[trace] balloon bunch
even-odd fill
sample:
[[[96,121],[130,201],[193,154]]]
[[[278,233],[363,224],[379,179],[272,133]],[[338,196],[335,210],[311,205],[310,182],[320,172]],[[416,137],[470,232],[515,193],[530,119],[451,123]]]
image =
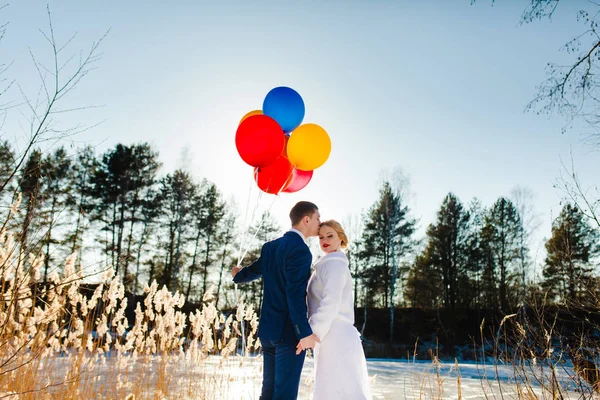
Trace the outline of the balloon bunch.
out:
[[[237,130],[235,140],[237,150],[242,160],[254,168],[254,178],[259,188],[264,192],[274,194],[281,192],[292,193],[302,189],[312,180],[313,172],[327,161],[331,151],[331,141],[326,131],[318,125],[310,123],[302,124],[305,113],[304,101],[298,92],[288,87],[276,87],[269,91],[264,100],[262,110],[249,111],[241,120]]]

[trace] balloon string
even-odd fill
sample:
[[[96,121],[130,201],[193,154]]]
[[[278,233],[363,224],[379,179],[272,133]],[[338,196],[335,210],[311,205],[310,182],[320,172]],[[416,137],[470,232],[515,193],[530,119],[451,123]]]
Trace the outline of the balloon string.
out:
[[[262,217],[259,225],[256,229],[254,234],[248,243],[248,245],[245,249],[244,252],[236,264],[238,266],[243,259],[246,255],[251,244],[254,240],[261,229],[263,224],[266,219],[265,217],[279,196],[275,196],[269,207]],[[246,351],[245,329],[243,319],[240,323],[242,342],[242,356],[245,356]],[[236,299],[236,303],[240,306],[240,299],[238,289],[238,284],[234,284],[234,290]],[[255,209],[258,208],[258,204]],[[259,196],[262,194],[260,192]]]
[[[253,210],[251,220],[246,227],[248,212],[249,208],[252,189],[254,182],[251,181],[247,201],[244,220],[244,229],[242,233],[242,238],[239,249],[236,264],[238,267],[243,259],[241,255],[242,251],[246,244],[247,233],[250,227],[254,220],[256,214],[256,210],[258,209],[262,195],[262,191],[258,191],[258,196]],[[242,345],[242,356],[245,356],[246,352],[245,325],[243,319],[243,315],[240,322]],[[234,290],[236,301],[238,308],[239,308],[241,304],[240,299],[237,282],[234,285]],[[255,169],[254,174],[256,179],[257,172]],[[244,254],[245,257],[245,251]]]
[[[284,189],[289,180],[293,175],[296,169],[294,166],[290,174],[276,193],[274,193],[275,197],[261,218],[261,221],[259,225],[256,229],[254,234],[248,242],[248,246],[246,246],[244,241],[244,251],[241,257],[238,257],[238,262],[237,260],[236,266],[240,266],[241,262],[246,255],[252,243],[260,231],[264,223],[266,214],[270,211],[275,202],[279,197],[280,192]],[[254,221],[254,213],[252,219]],[[262,195],[262,190],[259,194]],[[256,211],[257,207],[253,210]]]
[[[259,207],[263,193],[263,192],[259,190],[255,205],[253,209],[251,219],[246,226],[247,217],[250,201],[250,191],[249,193],[247,205],[246,210],[246,215],[244,225],[244,229],[242,233],[242,238],[237,257],[236,258],[236,266],[240,266],[243,259],[242,253],[244,253],[244,257],[247,250],[243,251],[246,247],[247,242],[248,232],[256,217],[256,212]],[[254,181],[258,172],[255,170],[254,174],[255,176]],[[250,188],[252,188],[252,183]],[[248,244],[249,247],[249,241]]]
[[[250,203],[250,199],[252,191],[252,189],[254,185],[254,181],[250,179],[250,183],[248,191],[247,200],[245,211],[243,226],[245,227],[247,223],[248,213]]]
[[[244,230],[242,243],[240,247],[240,254],[243,248],[244,249],[243,253],[238,255],[236,266],[240,266],[240,264],[246,255],[252,243],[262,228],[267,215],[278,198],[280,193],[291,178],[296,170],[296,167],[293,167],[289,175],[277,192],[276,192],[272,202],[263,214],[259,225],[256,229],[250,240],[246,242],[247,233],[250,229],[255,217],[263,192],[259,190],[257,201],[252,213],[251,221],[246,229]],[[245,330],[243,320],[240,322],[242,342],[242,356],[245,356],[246,350]],[[234,284],[234,290],[236,299],[236,303],[240,306],[240,298],[237,284]],[[247,219],[247,214],[250,198],[250,194],[249,192],[248,199],[245,220]],[[255,179],[257,174],[255,169]]]
[[[247,230],[247,226],[249,226],[248,219],[248,213],[250,206],[250,201],[252,190],[254,183],[253,179],[250,182],[247,198],[243,223],[244,228],[241,235],[242,235],[241,242],[238,250],[238,254],[236,257],[236,266],[239,266],[239,255],[242,251],[242,249],[245,243],[245,239]],[[256,171],[255,174],[256,176]]]

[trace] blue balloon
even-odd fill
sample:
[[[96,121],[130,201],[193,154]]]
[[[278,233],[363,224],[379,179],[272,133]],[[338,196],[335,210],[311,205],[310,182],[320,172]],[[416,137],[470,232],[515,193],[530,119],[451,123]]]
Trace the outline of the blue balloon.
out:
[[[262,109],[263,113],[277,121],[285,133],[291,132],[302,123],[305,113],[305,106],[302,98],[298,92],[288,87],[276,87],[269,91],[264,100]]]

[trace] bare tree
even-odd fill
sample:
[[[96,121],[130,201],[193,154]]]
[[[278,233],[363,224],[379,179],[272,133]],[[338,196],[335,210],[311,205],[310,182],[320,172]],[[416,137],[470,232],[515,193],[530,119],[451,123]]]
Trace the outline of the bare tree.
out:
[[[5,78],[10,70],[11,62],[0,62],[0,130],[13,111],[17,112],[27,120],[27,128],[22,137],[17,137],[18,143],[25,143],[19,148],[14,148],[14,157],[3,158],[4,163],[0,177],[0,195],[5,195],[11,187],[18,188],[15,182],[25,167],[27,161],[43,143],[52,144],[90,128],[80,125],[62,129],[58,123],[58,116],[87,107],[69,108],[61,108],[65,98],[94,67],[99,59],[98,50],[105,35],[78,58],[66,56],[73,37],[64,43],[57,42],[49,6],[47,7],[48,27],[46,31],[39,30],[47,43],[51,54],[47,62],[37,57],[30,49],[29,53],[40,81],[40,89],[35,96],[29,96],[16,79]],[[86,276],[71,273],[63,283],[55,283],[51,286],[38,285],[39,279],[35,277],[36,268],[30,268],[37,261],[28,261],[28,265],[20,260],[35,259],[36,254],[24,245],[24,241],[17,241],[7,249],[7,260],[13,257],[13,261],[4,261],[0,267],[0,276],[3,276],[1,287],[4,297],[2,308],[7,315],[16,315],[25,300],[34,305],[37,298],[45,299],[49,290],[60,291],[59,286],[82,281]],[[26,346],[38,340],[41,334],[45,334],[46,329],[36,329],[36,333],[29,335],[24,346],[14,347],[8,352],[4,352],[1,375],[20,369],[41,356],[41,352],[35,351],[28,352]],[[0,325],[0,348],[5,350],[10,347],[16,332],[8,317]],[[10,225],[18,210],[18,200],[9,210],[3,228]],[[12,88],[17,88],[19,101],[5,100],[12,92]],[[48,232],[41,235],[50,237],[50,228],[56,223],[51,219],[44,225]],[[7,27],[7,23],[0,25],[0,40],[4,38]],[[65,309],[55,310],[55,314],[61,314]],[[9,140],[2,140],[4,148]],[[26,221],[22,226],[28,226],[30,221]],[[32,212],[25,219],[32,218]],[[15,392],[16,396],[23,394]],[[10,282],[6,277],[11,276]],[[22,268],[25,264],[28,268]]]
[[[361,279],[360,272],[360,268],[361,264],[359,256],[358,258],[360,244],[360,240],[362,233],[363,225],[360,216],[356,215],[348,215],[344,220],[344,224],[345,230],[349,239],[349,243],[347,249],[347,255],[349,260],[353,278],[354,306],[356,309],[358,305],[358,292]]]
[[[533,192],[530,188],[521,186],[516,186],[511,191],[509,196],[516,208],[522,223],[522,228],[518,238],[519,244],[519,256],[521,269],[522,299],[524,304],[526,296],[525,290],[527,286],[527,272],[531,264],[529,253],[532,244],[531,242],[533,234],[538,230],[541,224],[540,214],[536,212],[534,202],[535,196]]]
[[[393,193],[400,201],[403,204],[410,205],[414,198],[414,194],[411,189],[410,184],[410,176],[402,167],[398,166],[389,171],[385,170],[380,173],[380,183],[389,182]],[[395,294],[398,293],[402,296],[403,290],[396,290],[397,279],[400,277],[400,285],[404,280],[404,275],[399,276],[399,272],[409,272],[405,269],[400,271],[399,264],[411,257],[412,253],[408,253],[403,249],[396,249],[395,243],[390,242],[393,268],[392,274],[391,291],[390,296],[393,304]],[[392,225],[398,222],[399,215],[393,214],[390,221]],[[415,240],[411,239],[409,248],[412,248],[418,244]],[[413,230],[416,229],[417,220],[413,218]],[[393,314],[391,317],[393,324]],[[393,313],[393,305],[392,310]]]
[[[49,5],[47,6],[48,24],[47,31],[39,30],[50,47],[51,53],[49,62],[42,62],[30,49],[30,56],[35,67],[41,84],[40,95],[34,99],[26,94],[19,83],[11,80],[0,93],[2,96],[15,82],[23,100],[21,104],[25,109],[24,114],[29,114],[28,120],[29,130],[24,148],[20,150],[15,160],[12,170],[0,184],[1,193],[13,179],[22,166],[32,149],[38,144],[45,141],[57,142],[91,128],[81,124],[62,129],[57,126],[56,116],[70,112],[91,107],[61,108],[60,103],[96,65],[100,58],[99,49],[101,43],[108,33],[108,31],[97,41],[93,42],[87,51],[81,53],[77,62],[74,55],[65,56],[75,35],[64,43],[57,43]],[[0,64],[0,73],[5,72],[10,65]],[[0,27],[0,38],[3,36],[6,28],[6,24]]]
[[[597,185],[587,185],[582,182],[576,170],[572,152],[570,165],[568,167],[561,159],[562,169],[560,176],[554,186],[556,189],[560,190],[567,200],[571,202],[588,218],[593,221],[596,226],[600,229],[600,191]]]
[[[17,133],[12,144],[7,140],[2,141],[3,164],[0,179],[0,196],[9,196],[13,191],[13,202],[18,202],[17,192],[22,188],[21,182],[16,183],[17,177],[22,176],[28,160],[43,144],[48,147],[66,138],[91,128],[80,124],[70,127],[61,127],[57,117],[89,107],[68,108],[63,106],[65,99],[85,76],[94,68],[100,57],[98,53],[99,47],[107,32],[86,51],[81,53],[78,58],[68,55],[74,36],[63,43],[57,41],[49,5],[47,8],[48,26],[46,30],[40,30],[41,36],[47,43],[50,53],[48,57],[38,57],[29,49],[29,53],[39,81],[39,89],[34,96],[28,95],[17,79],[6,79],[12,62],[0,63],[0,113],[2,117],[0,129],[4,128],[4,123],[12,118],[13,113],[17,113],[25,118],[27,128],[22,132],[21,137]],[[22,251],[28,251],[26,240],[31,221],[38,213],[34,202],[31,209],[24,216],[25,221],[20,222],[23,229],[19,234],[20,239],[18,242]],[[38,233],[37,241],[48,234],[41,229],[50,230],[54,222],[42,226]],[[4,227],[18,216],[19,210],[7,214]],[[4,37],[8,24],[0,25],[0,40]],[[7,96],[14,96],[17,100],[12,100]],[[29,242],[37,238],[30,237]],[[0,135],[7,135],[3,130]],[[11,157],[5,157],[9,152]],[[17,92],[13,94],[13,87]]]
[[[552,62],[547,63],[547,79],[538,86],[538,93],[530,103],[526,106],[526,110],[538,113],[557,113],[564,116],[567,121],[563,128],[563,132],[574,126],[575,122],[580,121],[591,130],[583,135],[583,140],[593,147],[600,147],[600,80],[598,79],[600,54],[600,4],[593,1],[583,2],[576,16],[577,20],[581,25],[581,31],[565,43],[562,48],[572,60],[564,65]],[[523,13],[520,23],[528,23],[543,19],[551,19],[557,10],[560,0],[533,0]]]

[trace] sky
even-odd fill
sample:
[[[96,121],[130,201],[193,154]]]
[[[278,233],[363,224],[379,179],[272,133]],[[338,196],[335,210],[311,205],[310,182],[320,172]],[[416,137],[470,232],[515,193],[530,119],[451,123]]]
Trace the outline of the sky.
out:
[[[534,257],[543,253],[542,238],[550,235],[551,220],[559,214],[561,195],[553,186],[572,154],[584,185],[594,185],[600,163],[597,154],[580,142],[583,131],[576,128],[563,135],[564,118],[524,112],[546,75],[547,62],[567,63],[570,58],[560,47],[584,29],[577,19],[577,10],[591,6],[587,1],[561,1],[552,20],[518,24],[526,2],[504,0],[452,1],[331,0],[281,1],[134,1],[20,0],[0,10],[0,20],[10,23],[0,45],[3,63],[12,63],[4,76],[18,82],[4,96],[18,105],[24,93],[34,100],[41,84],[30,54],[47,66],[51,60],[50,49],[39,29],[48,31],[47,3],[50,7],[56,41],[63,44],[77,34],[61,54],[64,60],[85,50],[109,31],[100,46],[101,59],[60,105],[61,109],[95,107],[54,115],[56,129],[82,124],[93,127],[71,138],[73,148],[92,144],[100,154],[118,143],[149,142],[160,154],[163,175],[183,166],[197,177],[214,181],[227,199],[235,199],[242,215],[251,215],[259,199],[258,210],[267,209],[286,227],[288,210],[299,200],[311,200],[319,206],[323,219],[345,220],[362,215],[376,201],[383,174],[400,169],[410,178],[410,209],[419,222],[420,236],[434,219],[445,195],[452,191],[466,204],[476,197],[487,207],[519,185],[531,189],[541,224],[532,244]],[[317,170],[308,186],[296,194],[260,195],[252,177],[252,168],[241,160],[233,143],[238,122],[246,112],[261,108],[266,93],[275,86],[290,86],[302,95],[306,108],[305,122],[317,123],[327,130],[333,144],[329,160]],[[18,141],[27,135],[29,112],[21,105],[10,109],[1,133]]]

